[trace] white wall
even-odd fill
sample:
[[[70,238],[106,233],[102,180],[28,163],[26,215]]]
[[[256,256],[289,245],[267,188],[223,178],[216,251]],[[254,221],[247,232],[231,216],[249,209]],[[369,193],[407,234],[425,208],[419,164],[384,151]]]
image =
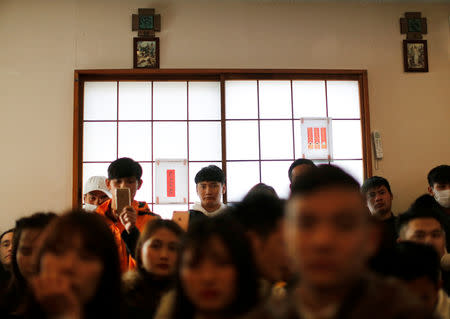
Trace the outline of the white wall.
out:
[[[379,130],[383,137],[385,157],[373,173],[390,179],[395,196],[394,211],[405,210],[412,200],[426,190],[426,175],[430,168],[441,163],[450,163],[450,34],[449,26],[450,4],[393,3],[316,3],[297,1],[215,0],[211,1],[183,0],[146,1],[130,0],[0,0],[0,182],[0,201],[3,205],[0,215],[0,230],[12,226],[15,219],[38,210],[63,211],[71,206],[72,178],[73,70],[79,69],[132,68],[132,48],[131,15],[141,7],[153,7],[162,15],[161,50],[161,68],[269,68],[368,69],[371,128]],[[403,73],[402,40],[405,36],[400,34],[399,19],[407,11],[419,11],[427,18],[429,34],[424,37],[428,40],[430,73]]]

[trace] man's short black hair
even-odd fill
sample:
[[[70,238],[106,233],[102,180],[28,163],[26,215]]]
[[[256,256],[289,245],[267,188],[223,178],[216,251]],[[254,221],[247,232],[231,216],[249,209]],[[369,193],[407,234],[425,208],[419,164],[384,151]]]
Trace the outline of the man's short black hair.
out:
[[[301,159],[296,159],[290,166],[288,172],[289,179],[292,184],[292,172],[295,167],[301,165],[307,165],[312,167],[316,167],[315,163],[311,160],[303,158],[299,158]]]
[[[407,282],[413,281],[420,278],[427,278],[437,287],[438,287],[440,276],[440,262],[438,254],[432,246],[413,242],[403,242],[395,245],[393,257],[388,262],[389,264],[386,276],[387,275],[393,276]]]
[[[124,157],[125,158],[120,158],[114,161],[109,165],[108,170],[108,180],[130,177],[136,177],[137,180],[140,181],[142,176],[142,169],[141,165],[137,162],[130,158]]]
[[[415,211],[420,210],[424,210],[432,212],[435,214],[439,215],[439,212],[441,212],[441,207],[434,197],[429,194],[425,194],[420,196],[411,204],[410,209]]]
[[[439,208],[433,197],[429,195],[423,195],[416,199],[415,201],[407,211],[399,215],[397,221],[397,226],[398,232],[400,237],[402,237],[402,233],[406,225],[412,220],[420,218],[431,218],[436,220],[440,225],[442,230],[445,231],[445,225]]]
[[[439,165],[431,170],[428,174],[427,178],[430,187],[433,188],[433,187],[435,183],[444,184],[450,184],[450,166],[448,165]]]
[[[195,178],[195,182],[196,184],[207,181],[210,182],[218,182],[222,184],[225,184],[225,176],[223,171],[218,166],[214,165],[210,165],[206,167],[204,167],[196,174]]]
[[[377,188],[383,186],[385,186],[388,191],[392,196],[392,193],[389,182],[385,178],[378,176],[374,176],[365,180],[361,188],[361,193],[365,195],[367,194],[370,189]]]
[[[248,191],[248,192],[244,198],[254,193],[257,193],[262,192],[270,194],[278,198],[279,197],[274,188],[271,186],[264,183],[259,183],[255,185]]]
[[[354,178],[339,167],[327,164],[318,165],[316,169],[307,171],[303,174],[301,179],[296,179],[291,187],[291,197],[298,195],[307,195],[315,192],[321,189],[329,187],[340,187],[355,190],[359,192],[360,185]]]
[[[279,224],[278,222],[282,220],[284,216],[284,201],[272,194],[267,192],[253,192],[244,197],[244,199],[233,207],[227,208],[226,214],[228,214],[240,223],[246,231],[252,231],[262,238],[267,238],[272,232],[276,230]]]

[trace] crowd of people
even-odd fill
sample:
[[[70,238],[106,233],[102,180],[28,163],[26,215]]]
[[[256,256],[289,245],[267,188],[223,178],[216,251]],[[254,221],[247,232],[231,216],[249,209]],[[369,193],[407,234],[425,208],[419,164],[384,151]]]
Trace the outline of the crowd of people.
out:
[[[370,177],[361,185],[350,175],[338,167],[326,164],[317,166],[311,160],[298,159],[289,167],[290,194],[288,199],[280,199],[273,187],[261,183],[254,186],[240,202],[225,206],[221,197],[226,191],[226,177],[219,167],[212,165],[202,168],[195,177],[196,189],[200,200],[186,213],[184,221],[163,219],[149,209],[147,203],[134,200],[136,193],[142,185],[142,166],[131,158],[120,158],[110,164],[106,177],[96,176],[90,177],[84,188],[84,209],[57,214],[40,212],[18,219],[13,229],[7,230],[0,235],[0,318],[61,318],[70,319],[93,318],[219,319],[232,318],[264,319],[415,318],[450,319],[450,255],[447,251],[450,229],[450,165],[439,165],[428,173],[428,193],[417,198],[406,212],[394,214],[392,210],[393,192],[387,179],[377,176]],[[129,189],[129,204],[121,207],[118,189]]]

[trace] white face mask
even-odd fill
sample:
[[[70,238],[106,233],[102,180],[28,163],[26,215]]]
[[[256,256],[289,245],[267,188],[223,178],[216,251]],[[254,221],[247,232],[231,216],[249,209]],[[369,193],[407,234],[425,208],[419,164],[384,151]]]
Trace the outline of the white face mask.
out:
[[[437,191],[436,189],[434,192],[434,197],[439,204],[443,207],[446,208],[450,208],[450,189],[446,189],[446,190]]]
[[[84,204],[83,208],[85,211],[92,212],[96,211],[97,207],[97,205],[89,204]]]

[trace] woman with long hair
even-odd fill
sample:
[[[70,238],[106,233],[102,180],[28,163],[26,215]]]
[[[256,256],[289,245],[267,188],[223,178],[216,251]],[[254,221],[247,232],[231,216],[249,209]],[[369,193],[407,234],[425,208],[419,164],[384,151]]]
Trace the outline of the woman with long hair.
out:
[[[190,227],[182,243],[177,273],[177,278],[175,290],[175,303],[171,317],[175,319],[190,319],[195,317],[200,319],[219,318],[236,318],[249,312],[257,303],[259,299],[257,272],[253,259],[251,247],[241,227],[228,216],[217,216],[200,221]]]
[[[0,318],[26,318],[28,310],[33,299],[31,292],[31,280],[35,273],[35,260],[39,247],[39,243],[45,228],[57,215],[53,213],[45,213],[40,212],[21,218],[16,221],[14,235],[13,233],[11,260],[12,277],[10,282],[0,299]]]
[[[32,309],[33,317],[78,319],[85,318],[121,318],[121,303],[120,270],[117,250],[113,236],[102,217],[94,214],[88,214],[82,211],[74,211],[63,215],[54,220],[47,228],[38,254],[36,276],[31,280],[36,303],[36,307]]]
[[[153,318],[154,314],[163,294],[173,288],[174,278],[177,263],[179,246],[182,234],[185,232],[172,220],[157,219],[147,223],[137,242],[135,256],[137,268],[124,274],[123,279],[124,297],[126,313],[126,318]]]

